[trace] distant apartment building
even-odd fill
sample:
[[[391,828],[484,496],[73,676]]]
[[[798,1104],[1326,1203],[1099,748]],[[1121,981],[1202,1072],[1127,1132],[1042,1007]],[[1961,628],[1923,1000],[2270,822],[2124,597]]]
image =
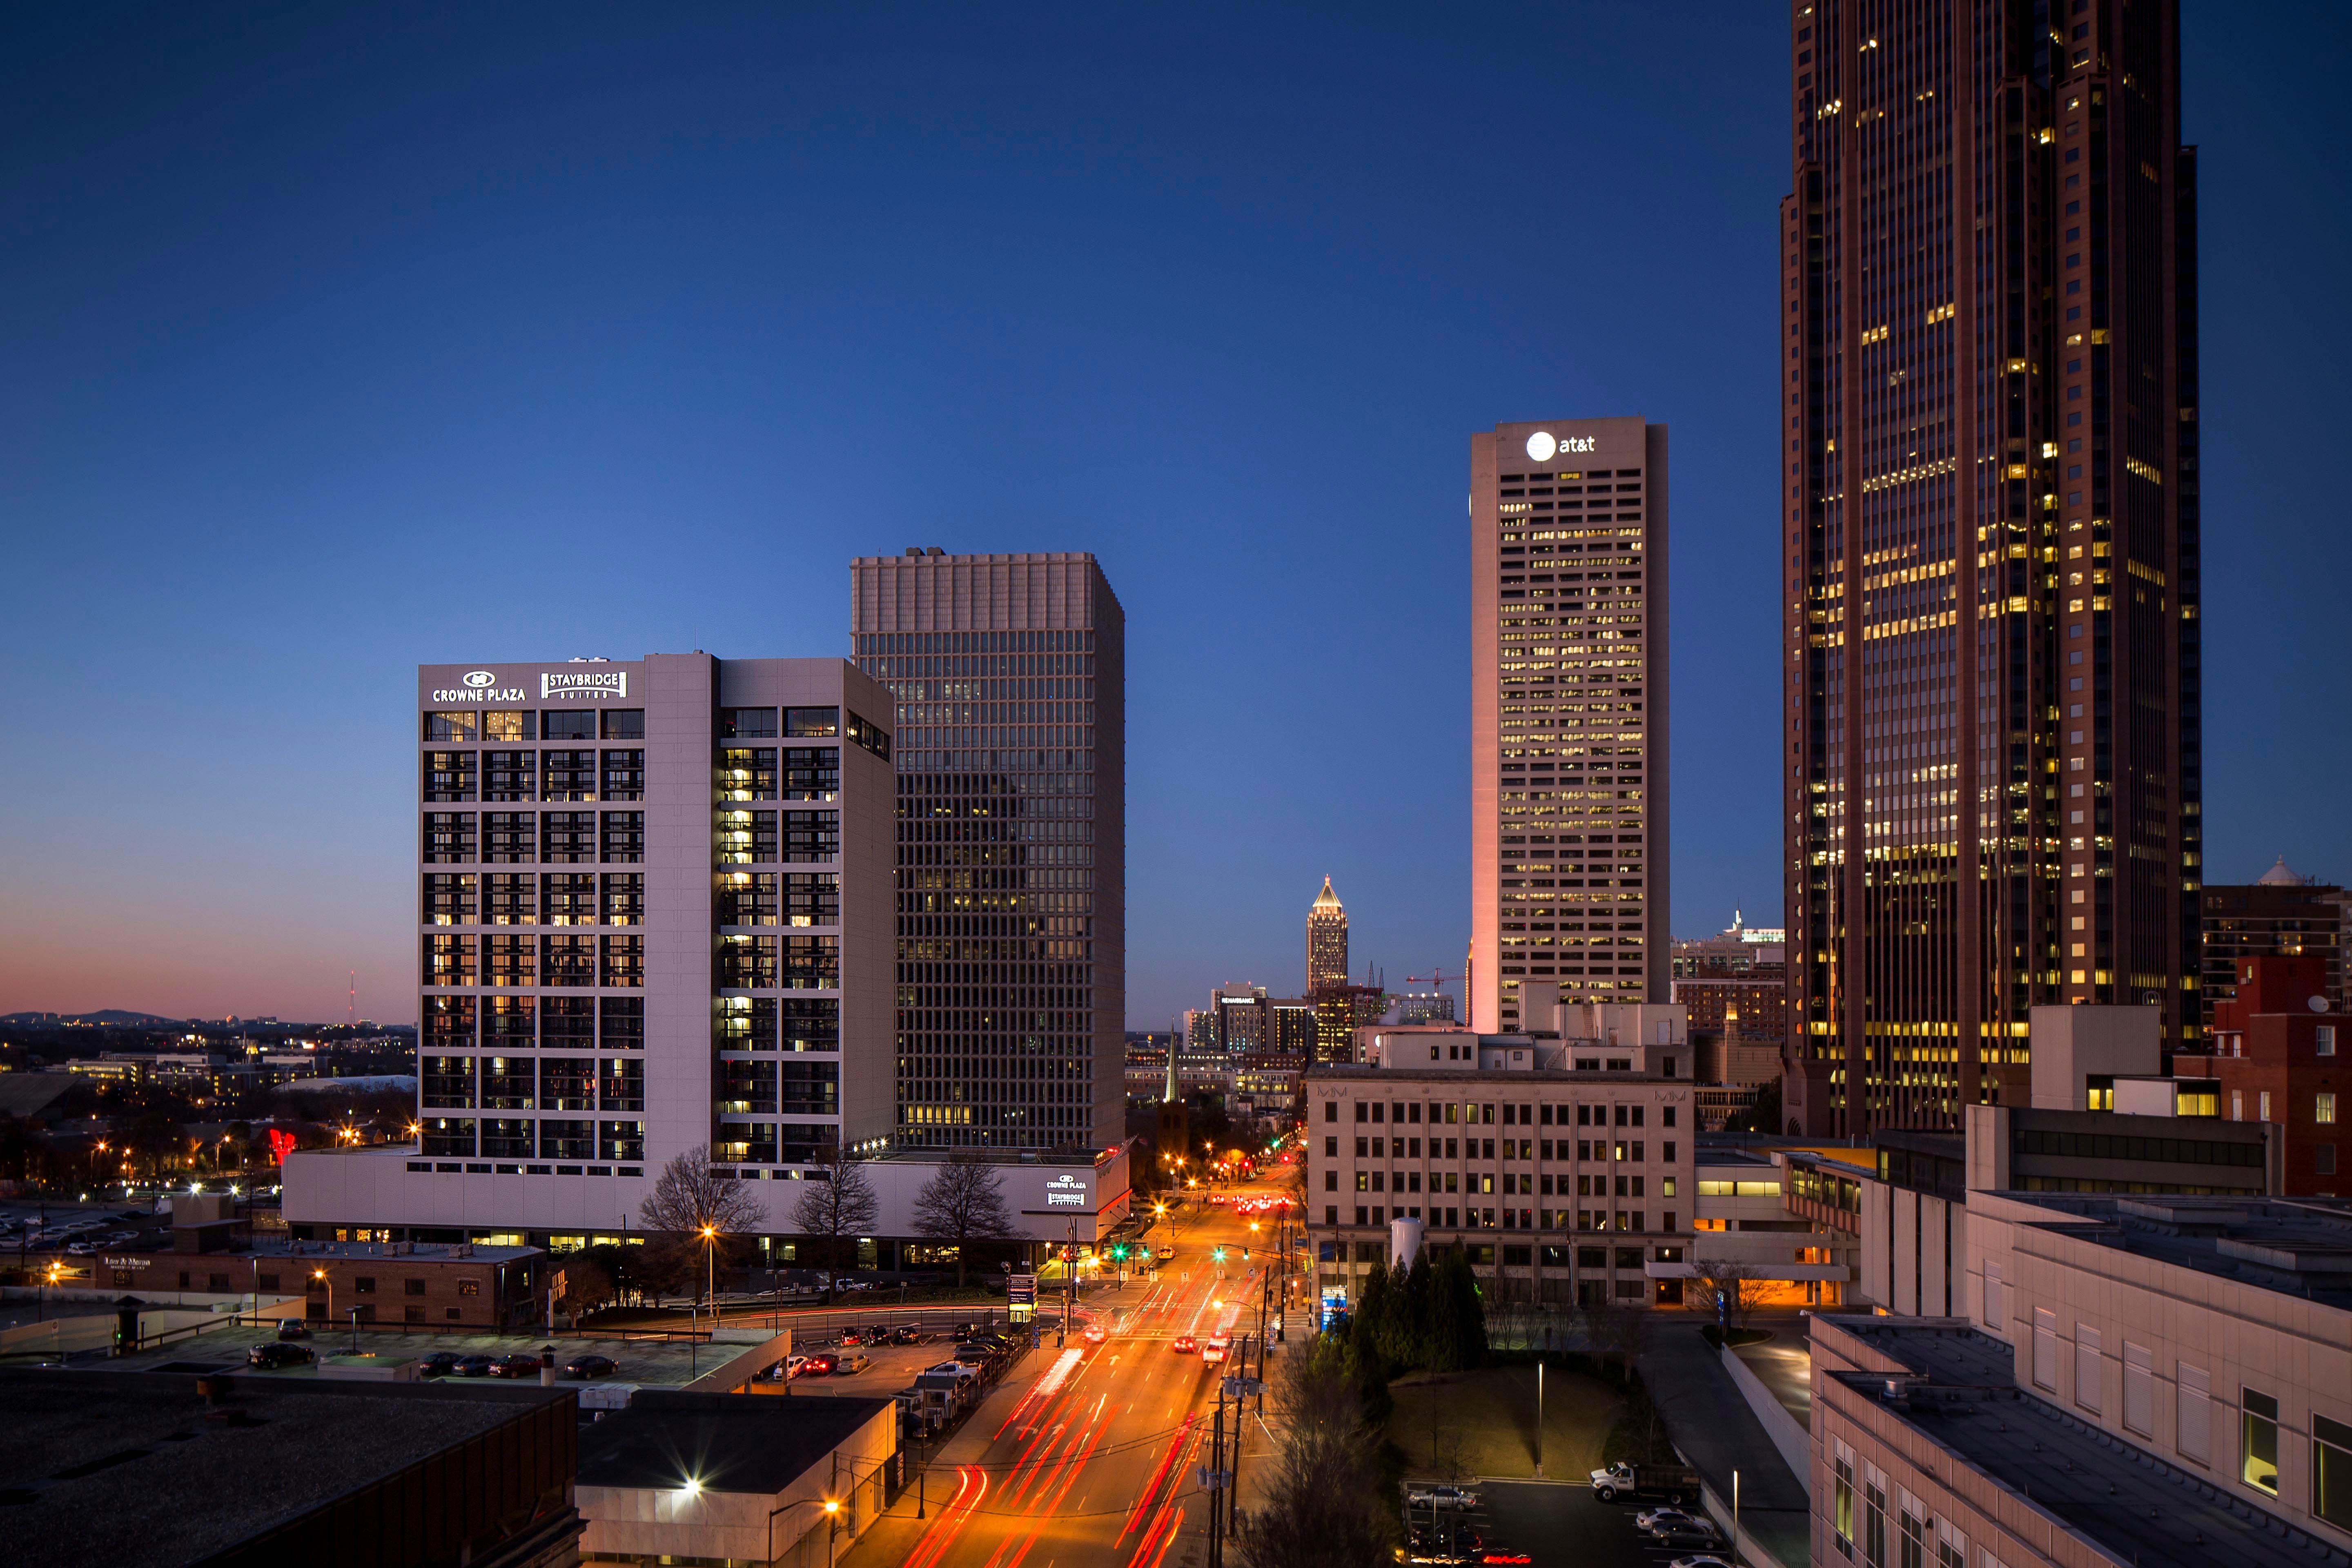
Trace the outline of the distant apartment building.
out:
[[[1320,1291],[1353,1300],[1369,1265],[1388,1260],[1391,1221],[1411,1220],[1431,1247],[1458,1247],[1501,1289],[1531,1301],[1664,1303],[1681,1300],[1681,1279],[1652,1280],[1651,1264],[1683,1262],[1696,1199],[1689,1049],[1678,1013],[1666,1006],[1562,1005],[1541,992],[1527,998],[1549,1028],[1540,1036],[1415,1028],[1383,1030],[1367,1064],[1318,1067],[1305,1076],[1307,1167],[1304,1203]]]
[[[859,668],[890,690],[898,738],[898,1143],[906,1147],[1098,1148],[1118,1142],[1124,1124],[1124,612],[1095,558],[1086,553],[954,555],[912,547],[902,556],[860,557],[852,563],[852,644]]]
[[[2352,1052],[2352,1029],[2326,990],[2327,966],[2320,953],[2297,957],[2249,957],[2240,961],[2230,997],[2215,1007],[2201,1053],[2175,1055],[2172,1077],[2184,1083],[2211,1084],[2213,1114],[2231,1121],[2273,1124],[2282,1133],[2284,1170],[2280,1193],[2311,1196],[2352,1195],[2352,1163],[2343,1159],[2352,1120],[2352,1075],[2341,1085],[2334,1080]]]
[[[1356,1030],[1364,1024],[1380,1021],[1388,1010],[1388,997],[1380,986],[1340,984],[1319,986],[1308,998],[1315,1022],[1315,1060],[1329,1062],[1349,1060]]]
[[[1658,1004],[1667,997],[1669,843],[1666,427],[1629,417],[1500,425],[1471,437],[1473,937],[1466,1021],[1484,1033],[1524,1027],[1521,988],[1533,982],[1555,983],[1571,999]]]
[[[1716,936],[1697,939],[1677,939],[1672,945],[1671,971],[1675,978],[1703,975],[1736,975],[1766,966],[1778,970],[1785,964],[1785,932],[1780,929],[1748,927],[1740,911],[1736,910],[1732,926]]]
[[[1402,1025],[1454,1021],[1456,1017],[1454,998],[1441,992],[1394,994],[1388,998],[1389,1005],[1381,1020]]]
[[[1327,876],[1321,889],[1312,902],[1306,922],[1306,985],[1309,994],[1326,986],[1347,984],[1349,976],[1348,917]]]
[[[2247,885],[2206,885],[2200,892],[2202,959],[2200,988],[2204,1023],[2211,1027],[2217,1008],[2234,996],[2240,965],[2246,960],[2269,957],[2312,958],[2324,964],[2322,986],[2333,1011],[2344,1012],[2348,1003],[2344,987],[2347,934],[2352,934],[2352,900],[2343,888],[2295,874],[2282,858],[2254,883]]]

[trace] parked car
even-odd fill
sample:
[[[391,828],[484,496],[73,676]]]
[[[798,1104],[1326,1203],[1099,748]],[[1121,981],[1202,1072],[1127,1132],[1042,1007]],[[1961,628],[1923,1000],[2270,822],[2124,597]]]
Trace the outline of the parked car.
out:
[[[1199,1346],[1193,1336],[1187,1334],[1178,1336],[1171,1342],[1171,1348],[1175,1353],[1191,1355],[1198,1352]]]
[[[315,1361],[314,1352],[306,1346],[277,1342],[266,1342],[255,1345],[248,1351],[248,1363],[262,1370],[276,1370],[289,1366],[310,1363]]]
[[[977,1378],[977,1372],[973,1368],[957,1361],[947,1361],[923,1370],[925,1375],[936,1374],[964,1379]]]
[[[807,1358],[803,1355],[794,1354],[771,1367],[763,1375],[771,1382],[786,1382],[802,1374]]]
[[[541,1359],[538,1354],[520,1352],[494,1361],[489,1375],[512,1379],[536,1379],[542,1369]]]
[[[835,1370],[837,1360],[832,1353],[819,1352],[805,1357],[802,1369],[802,1375],[829,1375]]]
[[[1707,1548],[1719,1545],[1723,1540],[1721,1532],[1708,1519],[1687,1518],[1680,1521],[1669,1521],[1651,1527],[1648,1532],[1653,1542],[1661,1546]]]
[[[1614,1466],[1590,1471],[1590,1481],[1595,1496],[1605,1503],[1622,1496],[1649,1495],[1664,1497],[1668,1502],[1679,1504],[1700,1496],[1700,1479],[1696,1469],[1686,1466],[1667,1464],[1639,1464],[1622,1461]]]
[[[872,1342],[869,1331],[856,1328],[845,1329],[839,1335],[837,1342],[843,1347],[854,1347]]]
[[[836,1358],[835,1370],[837,1374],[846,1375],[865,1371],[873,1364],[870,1356],[855,1351],[845,1352]]]
[[[606,1356],[593,1353],[576,1356],[565,1363],[563,1370],[567,1376],[577,1379],[585,1379],[613,1375],[619,1370],[617,1362]]]
[[[1672,1560],[1666,1568],[1733,1568],[1726,1559],[1712,1553],[1697,1553]]]
[[[1640,1510],[1633,1516],[1636,1528],[1647,1530],[1661,1522],[1692,1520],[1696,1517],[1686,1509],[1673,1507],[1662,1507]]]
[[[1456,1486],[1434,1484],[1423,1484],[1408,1487],[1405,1501],[1412,1507],[1434,1509],[1468,1510],[1476,1508],[1480,1502],[1475,1493]]]
[[[454,1369],[457,1375],[471,1378],[491,1376],[498,1359],[487,1354],[477,1353],[465,1356],[459,1359]]]
[[[309,1337],[310,1331],[304,1322],[298,1319],[280,1319],[276,1332],[279,1341],[295,1341]]]
[[[96,1254],[103,1250],[101,1245],[94,1240],[78,1239],[68,1244],[65,1250],[68,1256],[89,1256]]]
[[[887,1343],[892,1328],[887,1323],[877,1323],[867,1327],[864,1331],[865,1339],[869,1345],[878,1345]]]
[[[443,1351],[423,1358],[419,1367],[419,1376],[425,1378],[445,1377],[454,1373],[462,1358],[457,1352]]]
[[[888,1340],[891,1343],[900,1345],[914,1345],[925,1342],[928,1337],[919,1328],[910,1324],[898,1326],[892,1331]]]

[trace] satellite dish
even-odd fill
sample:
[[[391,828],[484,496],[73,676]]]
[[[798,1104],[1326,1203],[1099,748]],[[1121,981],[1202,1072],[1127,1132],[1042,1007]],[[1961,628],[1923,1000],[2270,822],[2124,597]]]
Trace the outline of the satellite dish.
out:
[[[2329,1006],[2328,999],[2323,994],[2315,994],[2308,998],[2307,1005],[2311,1011],[2316,1013],[2326,1013]]]

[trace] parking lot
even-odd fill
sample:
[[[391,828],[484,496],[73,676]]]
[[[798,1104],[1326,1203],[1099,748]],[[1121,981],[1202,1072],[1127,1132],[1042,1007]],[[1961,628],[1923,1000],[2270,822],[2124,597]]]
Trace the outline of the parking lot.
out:
[[[1602,1503],[1580,1481],[1491,1481],[1471,1485],[1478,1505],[1460,1514],[1490,1553],[1497,1547],[1533,1568],[1656,1568],[1706,1549],[1695,1546],[1660,1547],[1634,1527],[1634,1516],[1651,1503]],[[1414,1523],[1424,1524],[1433,1518],[1429,1510],[1412,1510]],[[1414,1557],[1441,1558],[1444,1554],[1415,1552]],[[1484,1553],[1471,1553],[1466,1560],[1476,1563]]]

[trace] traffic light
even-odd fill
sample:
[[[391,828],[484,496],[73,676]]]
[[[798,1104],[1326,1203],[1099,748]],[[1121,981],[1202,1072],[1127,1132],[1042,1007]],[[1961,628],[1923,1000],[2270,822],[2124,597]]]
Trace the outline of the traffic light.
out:
[[[1213,1249],[1213,1261],[1221,1264],[1226,1260],[1226,1252],[1224,1247],[1219,1246]]]
[[[1251,1254],[1249,1248],[1245,1247],[1243,1250],[1242,1257],[1244,1261],[1249,1260]]]

